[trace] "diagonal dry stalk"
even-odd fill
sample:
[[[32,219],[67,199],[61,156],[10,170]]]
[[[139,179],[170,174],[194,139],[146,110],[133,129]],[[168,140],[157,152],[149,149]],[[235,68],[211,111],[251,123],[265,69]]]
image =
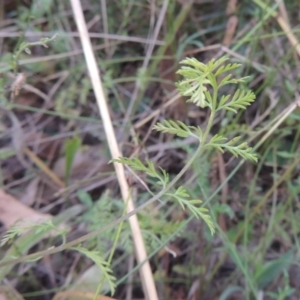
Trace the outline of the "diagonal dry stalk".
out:
[[[102,119],[104,128],[112,158],[114,159],[122,157],[116,138],[109,113],[107,104],[103,90],[98,68],[92,48],[81,5],[80,0],[71,0],[74,17],[76,21],[86,61],[92,84]],[[144,243],[138,221],[137,216],[133,215],[128,219],[131,227],[136,254],[137,261],[141,264],[140,272],[145,298],[149,300],[157,300],[158,298],[150,265],[148,261]],[[123,164],[114,163],[114,165],[123,200],[127,203],[127,211],[128,213],[134,210],[134,206],[127,181],[125,176]]]

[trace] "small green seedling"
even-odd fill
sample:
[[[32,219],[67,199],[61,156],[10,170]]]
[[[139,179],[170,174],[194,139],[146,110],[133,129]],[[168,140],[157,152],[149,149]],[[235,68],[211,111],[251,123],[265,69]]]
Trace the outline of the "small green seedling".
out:
[[[185,165],[179,173],[170,182],[168,173],[161,168],[157,169],[152,161],[148,161],[144,164],[139,158],[118,158],[113,161],[122,163],[137,171],[141,171],[155,179],[157,184],[163,188],[159,193],[161,199],[167,197],[178,202],[183,209],[187,208],[195,217],[203,219],[209,228],[212,234],[215,232],[215,226],[210,216],[208,209],[201,206],[202,201],[199,199],[191,199],[185,188],[182,185],[175,189],[175,184],[182,176],[191,165],[194,160],[200,157],[204,150],[213,148],[221,152],[228,151],[237,157],[256,162],[258,157],[252,151],[246,142],[240,142],[239,136],[233,138],[228,141],[227,138],[219,134],[214,135],[209,140],[209,135],[217,113],[223,110],[237,113],[238,110],[245,109],[255,100],[255,95],[251,90],[237,89],[233,95],[219,95],[222,87],[229,84],[237,84],[245,81],[246,77],[238,79],[233,78],[233,74],[225,75],[223,74],[241,67],[238,63],[229,64],[224,64],[228,58],[222,57],[217,60],[212,60],[206,64],[200,62],[194,58],[187,58],[181,61],[182,67],[177,73],[183,76],[183,80],[177,83],[177,87],[181,95],[189,97],[188,102],[192,102],[200,108],[208,108],[210,112],[208,122],[204,130],[199,127],[193,126],[189,126],[180,121],[172,120],[165,120],[161,123],[158,123],[152,128],[158,131],[175,135],[186,138],[191,136],[195,138],[199,141],[199,145],[193,156]]]

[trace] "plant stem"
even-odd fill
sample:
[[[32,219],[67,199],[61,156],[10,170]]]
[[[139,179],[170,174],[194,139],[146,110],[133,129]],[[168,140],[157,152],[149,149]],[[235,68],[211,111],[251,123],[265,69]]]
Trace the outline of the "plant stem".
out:
[[[203,140],[202,141],[203,147],[205,146],[208,135],[210,133],[211,127],[212,127],[215,116],[215,110],[212,110],[211,112],[207,126],[203,136]]]
[[[117,246],[117,243],[119,239],[123,225],[124,221],[121,221],[119,225],[117,231],[109,257],[107,261],[108,266],[110,267],[112,260],[114,254]],[[93,300],[96,300],[102,289],[103,284],[105,279],[104,275],[103,275],[100,280],[100,282],[95,293]],[[126,207],[125,205],[123,212],[123,216],[126,212],[127,208],[128,200],[126,202]]]

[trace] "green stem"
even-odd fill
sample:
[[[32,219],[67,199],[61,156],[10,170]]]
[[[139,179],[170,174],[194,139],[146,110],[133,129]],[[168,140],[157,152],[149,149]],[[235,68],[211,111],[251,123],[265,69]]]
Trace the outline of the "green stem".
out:
[[[45,38],[40,40],[36,42],[26,43],[22,43],[20,44],[18,49],[14,55],[13,56],[13,69],[15,74],[17,74],[18,68],[18,63],[19,57],[24,50],[31,47],[41,45],[45,47],[47,47],[47,44],[52,41],[57,37],[57,34],[55,34],[50,38]]]
[[[116,249],[117,245],[121,232],[121,230],[123,226],[124,221],[121,221],[119,225],[117,231],[113,244],[109,257],[107,262],[109,267],[111,265],[112,259]],[[93,300],[96,300],[102,289],[102,288],[104,281],[105,277],[103,275],[98,286],[95,294]],[[126,202],[126,204],[123,211],[123,215],[126,213],[127,209],[128,199]]]
[[[206,129],[204,133],[202,142],[203,146],[204,147],[206,143],[207,138],[213,124],[213,123],[215,116],[215,112],[216,114],[215,110],[212,110],[211,114],[210,115],[208,123]]]

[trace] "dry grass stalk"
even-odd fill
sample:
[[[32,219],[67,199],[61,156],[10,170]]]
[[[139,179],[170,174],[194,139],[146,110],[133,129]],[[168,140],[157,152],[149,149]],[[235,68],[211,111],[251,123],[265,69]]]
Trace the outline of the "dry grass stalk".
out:
[[[120,158],[122,155],[119,149],[115,134],[110,117],[108,108],[104,94],[98,68],[91,44],[81,6],[80,0],[71,0],[71,3],[75,20],[77,25],[85,57],[92,83],[98,106],[100,111],[112,158]],[[135,214],[129,218],[130,227],[132,231],[133,239],[135,247],[137,260],[141,264],[140,272],[145,298],[151,300],[157,300],[158,298],[150,265],[147,260],[147,256],[137,217]],[[131,212],[134,208],[134,206],[127,181],[125,176],[123,164],[114,163],[117,177],[121,191],[122,197],[125,203],[127,203],[127,212]]]

